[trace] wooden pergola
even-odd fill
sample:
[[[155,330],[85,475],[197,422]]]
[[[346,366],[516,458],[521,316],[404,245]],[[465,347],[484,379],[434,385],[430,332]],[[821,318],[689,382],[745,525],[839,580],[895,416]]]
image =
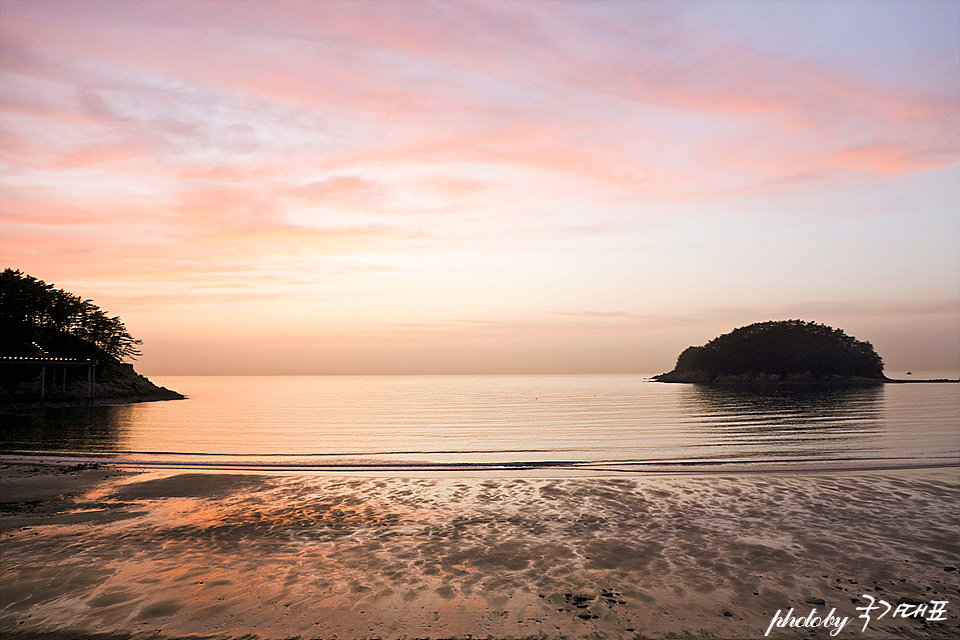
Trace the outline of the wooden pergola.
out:
[[[0,357],[0,366],[25,366],[40,367],[41,375],[41,400],[45,400],[45,393],[47,386],[47,373],[49,368],[52,380],[52,385],[55,389],[59,381],[62,391],[66,392],[67,376],[67,370],[71,368],[85,368],[86,372],[87,394],[87,399],[92,400],[94,396],[97,360],[82,360],[65,358],[5,357]]]

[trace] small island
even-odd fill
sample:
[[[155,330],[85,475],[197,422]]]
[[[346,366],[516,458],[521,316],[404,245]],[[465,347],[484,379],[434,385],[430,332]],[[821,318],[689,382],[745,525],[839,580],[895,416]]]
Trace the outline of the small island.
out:
[[[712,340],[702,346],[690,346],[681,353],[673,370],[653,377],[655,381],[680,383],[769,385],[774,384],[878,384],[894,381],[884,376],[883,361],[870,343],[857,340],[840,330],[821,324],[799,320],[761,322],[735,329]]]
[[[4,336],[0,350],[0,406],[23,405],[62,405],[123,403],[185,398],[181,394],[156,385],[134,371],[133,365],[123,361],[138,357],[141,342],[130,335],[119,317],[111,317],[91,301],[62,290],[17,270],[7,268],[0,275],[0,335]]]

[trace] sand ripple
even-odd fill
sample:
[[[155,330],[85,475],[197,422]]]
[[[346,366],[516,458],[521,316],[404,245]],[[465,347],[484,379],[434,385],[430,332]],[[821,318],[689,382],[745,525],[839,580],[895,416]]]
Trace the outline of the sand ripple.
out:
[[[4,560],[0,573],[0,631],[13,638],[100,633],[105,637],[185,637],[338,638],[559,637],[574,638],[761,637],[776,609],[810,610],[812,601],[855,619],[861,595],[926,602],[933,599],[950,600],[948,622],[896,619],[871,623],[872,638],[945,638],[957,631],[960,588],[958,576],[960,497],[955,469],[874,473],[638,476],[624,478],[356,477],[337,475],[156,472],[109,477],[103,473],[63,498],[49,491],[31,500],[5,499],[0,517]],[[27,481],[23,467],[3,471],[12,490]],[[772,631],[770,638],[808,638],[808,629]]]

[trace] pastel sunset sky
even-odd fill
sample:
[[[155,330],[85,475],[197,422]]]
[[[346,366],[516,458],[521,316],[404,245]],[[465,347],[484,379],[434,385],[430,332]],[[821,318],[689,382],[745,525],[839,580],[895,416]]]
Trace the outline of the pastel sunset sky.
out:
[[[136,368],[144,374],[667,372],[682,349],[755,321],[795,318],[823,322],[873,344],[891,369],[960,370],[960,1],[495,1],[56,1],[0,0],[0,263],[95,301],[145,342]]]

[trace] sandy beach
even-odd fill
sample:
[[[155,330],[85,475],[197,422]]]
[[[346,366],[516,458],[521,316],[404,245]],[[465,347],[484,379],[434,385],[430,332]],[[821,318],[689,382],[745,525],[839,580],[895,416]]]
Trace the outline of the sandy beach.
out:
[[[0,637],[11,639],[340,638],[751,638],[827,638],[836,626],[769,626],[777,613],[812,620],[833,611],[830,623],[849,618],[835,638],[957,638],[960,607],[960,480],[957,468],[836,473],[652,474],[594,477],[547,477],[541,474],[445,476],[424,473],[407,477],[308,473],[181,472],[5,463],[0,470]],[[870,600],[890,602],[892,610],[878,619],[883,607],[860,619]],[[920,617],[902,617],[923,603],[929,606]]]

